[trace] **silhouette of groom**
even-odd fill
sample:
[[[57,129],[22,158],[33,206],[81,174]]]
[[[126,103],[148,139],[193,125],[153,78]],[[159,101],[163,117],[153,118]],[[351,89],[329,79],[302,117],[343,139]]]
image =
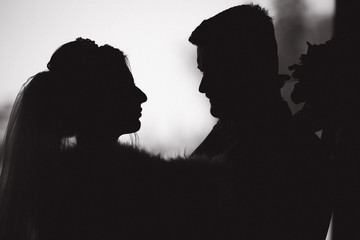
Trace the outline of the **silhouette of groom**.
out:
[[[250,4],[233,7],[222,12],[209,19],[203,21],[191,34],[189,41],[197,46],[197,54],[198,68],[203,74],[199,90],[210,100],[211,106],[210,113],[219,120],[211,132],[199,147],[192,154],[205,154],[211,157],[221,154],[238,139],[240,130],[242,135],[247,134],[252,135],[256,133],[263,135],[267,133],[276,131],[291,118],[291,112],[286,102],[282,99],[280,91],[284,81],[290,78],[286,75],[278,75],[278,62],[277,47],[272,20],[268,15],[267,11],[257,5]]]
[[[281,96],[280,90],[289,76],[279,74],[277,47],[272,19],[264,9],[257,5],[247,4],[230,8],[204,21],[192,32],[189,41],[197,47],[197,56],[198,68],[204,74],[198,90],[209,99],[211,106],[210,113],[219,120],[207,137],[191,155],[205,155],[230,167],[226,173],[228,180],[229,188],[234,190],[233,202],[236,207],[224,217],[222,233],[229,239],[296,239],[322,239],[326,233],[330,212],[330,203],[326,201],[329,192],[327,182],[320,182],[323,173],[313,163],[324,159],[318,150],[316,142],[298,134],[292,126],[292,114],[287,104]]]

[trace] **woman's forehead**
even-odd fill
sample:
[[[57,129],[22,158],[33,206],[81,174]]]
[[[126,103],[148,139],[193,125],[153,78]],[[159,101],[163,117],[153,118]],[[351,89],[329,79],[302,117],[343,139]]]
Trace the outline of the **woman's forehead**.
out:
[[[112,84],[119,85],[125,85],[132,84],[134,83],[134,79],[129,69],[128,68],[124,69],[121,69],[117,68],[119,69],[114,69],[109,73],[107,81],[104,82],[111,82]]]

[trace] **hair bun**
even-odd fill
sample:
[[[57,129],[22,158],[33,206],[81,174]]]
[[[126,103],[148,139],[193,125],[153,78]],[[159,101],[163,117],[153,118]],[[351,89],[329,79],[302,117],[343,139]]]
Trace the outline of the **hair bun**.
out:
[[[92,62],[96,59],[97,49],[98,51],[98,45],[93,41],[89,39],[77,38],[76,40],[65,44],[58,48],[52,56],[47,66],[48,69],[53,72],[57,72],[70,73],[75,72],[80,69],[91,66]]]

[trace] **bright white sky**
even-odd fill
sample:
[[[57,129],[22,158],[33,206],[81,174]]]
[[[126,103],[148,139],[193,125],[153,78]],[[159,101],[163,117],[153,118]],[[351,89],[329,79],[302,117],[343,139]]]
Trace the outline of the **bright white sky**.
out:
[[[157,151],[161,150],[165,153],[190,153],[198,145],[211,129],[215,121],[209,113],[209,105],[207,99],[197,91],[201,76],[197,69],[195,49],[187,40],[194,28],[199,25],[202,20],[206,19],[227,8],[251,1],[221,0],[110,0],[0,0],[0,106],[6,103],[13,102],[18,91],[27,78],[46,69],[46,64],[57,47],[80,36],[93,39],[100,45],[107,43],[124,51],[128,56],[136,84],[148,95],[148,100],[143,106],[142,128],[138,133],[140,140],[140,144]],[[311,0],[312,12],[328,14],[333,11],[334,5],[333,0]],[[270,10],[270,15],[274,16],[275,11],[272,7],[273,0],[252,1]]]

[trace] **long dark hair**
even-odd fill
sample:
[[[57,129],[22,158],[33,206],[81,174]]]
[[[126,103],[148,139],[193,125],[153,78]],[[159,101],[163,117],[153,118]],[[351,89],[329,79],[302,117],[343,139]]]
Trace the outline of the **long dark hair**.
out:
[[[86,81],[91,81],[93,74],[98,46],[91,40],[79,38],[75,41],[63,45],[53,54],[48,65],[48,71],[41,72],[30,78],[22,87],[13,106],[6,132],[1,148],[0,159],[0,238],[5,240],[9,239],[38,239],[39,233],[39,203],[41,199],[39,180],[43,182],[47,180],[41,178],[47,170],[42,167],[48,165],[62,148],[64,138],[76,134],[77,123],[73,116],[81,106],[82,86],[86,85]]]

